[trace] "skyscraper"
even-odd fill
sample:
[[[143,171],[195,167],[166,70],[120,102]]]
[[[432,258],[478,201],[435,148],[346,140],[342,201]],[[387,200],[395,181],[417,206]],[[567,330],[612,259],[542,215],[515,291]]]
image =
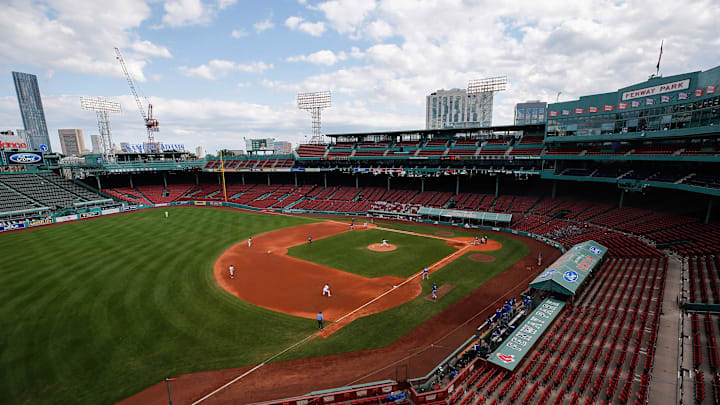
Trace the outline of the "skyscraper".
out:
[[[40,145],[46,145],[51,152],[51,147],[39,89],[36,75],[18,72],[12,72],[20,110],[27,136],[29,145],[32,149],[40,149]]]
[[[446,90],[439,90],[430,94],[426,98],[426,129],[458,128],[462,128],[482,126],[491,126],[492,122],[492,115],[493,93],[487,92],[476,94],[468,95],[465,89],[455,89]]]
[[[84,137],[81,129],[58,129],[59,136],[62,150],[62,153],[67,156],[81,156],[85,150]]]
[[[92,147],[92,153],[95,154],[99,154],[103,153],[102,140],[100,136],[101,135],[92,135],[90,136]]]

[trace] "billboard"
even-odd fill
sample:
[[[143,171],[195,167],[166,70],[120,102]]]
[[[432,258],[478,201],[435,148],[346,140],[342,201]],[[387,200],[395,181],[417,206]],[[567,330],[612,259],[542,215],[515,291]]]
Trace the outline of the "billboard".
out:
[[[0,135],[0,149],[20,149],[24,150],[28,148],[27,143],[21,138],[17,136],[5,135]]]
[[[43,164],[43,156],[41,153],[29,152],[5,152],[5,159],[8,165],[15,165]]]
[[[261,139],[245,139],[246,145],[246,149],[248,152],[259,151],[274,151],[274,138],[265,138]]]

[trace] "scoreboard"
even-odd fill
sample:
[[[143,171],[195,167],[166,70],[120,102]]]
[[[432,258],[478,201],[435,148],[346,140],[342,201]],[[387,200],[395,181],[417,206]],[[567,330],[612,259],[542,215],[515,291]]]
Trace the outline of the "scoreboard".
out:
[[[274,138],[264,138],[262,139],[245,139],[246,145],[246,151],[250,152],[261,151],[274,151]]]

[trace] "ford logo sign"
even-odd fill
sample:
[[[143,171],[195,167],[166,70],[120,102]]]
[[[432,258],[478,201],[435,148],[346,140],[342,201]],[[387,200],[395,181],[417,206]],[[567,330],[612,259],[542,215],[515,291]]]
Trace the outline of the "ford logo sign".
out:
[[[42,158],[40,155],[32,153],[20,153],[9,156],[9,161],[20,164],[29,164],[41,162]]]

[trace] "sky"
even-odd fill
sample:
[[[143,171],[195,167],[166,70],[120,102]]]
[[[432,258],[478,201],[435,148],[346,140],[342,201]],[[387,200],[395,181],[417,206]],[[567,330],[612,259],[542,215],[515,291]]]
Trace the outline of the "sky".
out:
[[[583,95],[607,92],[645,80],[655,71],[661,39],[664,43],[661,71],[666,76],[720,66],[720,0],[674,1],[562,1],[388,0],[134,0],[89,2],[78,0],[0,0],[0,13],[3,17],[3,37],[0,43],[0,130],[23,128],[11,74],[12,70],[37,74],[53,149],[59,150],[58,128],[82,128],[89,148],[89,135],[98,133],[94,112],[80,110],[80,96],[100,96],[122,103],[122,113],[111,115],[113,142],[141,143],[146,137],[142,119],[113,50],[118,46],[142,95],[149,98],[161,128],[155,139],[167,143],[183,143],[189,150],[201,145],[210,153],[222,148],[244,149],[244,138],[274,138],[299,143],[308,140],[312,132],[310,112],[296,109],[296,93],[331,90],[333,105],[322,112],[323,133],[418,129],[425,127],[425,96],[438,89],[464,88],[471,79],[508,75],[508,88],[494,97],[493,125],[512,124],[514,104],[529,100],[571,100]]]

